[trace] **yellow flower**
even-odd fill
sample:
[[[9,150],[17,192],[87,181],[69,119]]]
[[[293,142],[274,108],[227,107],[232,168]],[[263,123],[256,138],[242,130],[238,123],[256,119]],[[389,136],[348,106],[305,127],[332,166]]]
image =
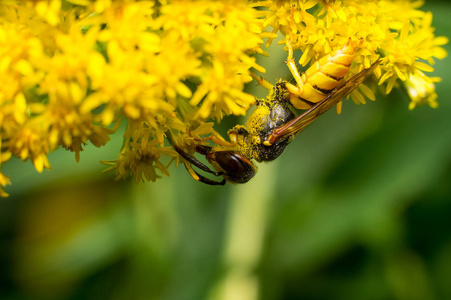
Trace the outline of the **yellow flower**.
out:
[[[9,177],[4,175],[5,174],[0,173],[0,197],[7,197],[9,194],[4,191],[2,187],[6,186],[11,184],[10,181]]]
[[[444,37],[435,37],[433,33],[433,28],[430,27],[432,19],[432,13],[425,13],[420,22],[414,22],[406,21],[400,31],[398,38],[386,43],[382,51],[387,53],[383,60],[383,67],[385,73],[380,80],[380,84],[388,80],[386,91],[388,94],[395,84],[398,78],[402,81],[407,80],[410,76],[419,71],[431,72],[434,69],[429,65],[418,60],[428,61],[430,64],[434,63],[433,57],[443,59],[447,54],[445,50],[439,46],[447,43],[448,39]]]
[[[0,145],[0,164],[5,163],[12,155],[32,162],[38,172],[50,167],[47,155],[60,146],[74,152],[77,162],[87,141],[99,147],[109,142],[109,135],[126,122],[123,147],[116,161],[106,162],[122,179],[134,174],[137,182],[168,175],[168,166],[172,160],[178,161],[178,154],[168,146],[168,139],[188,153],[195,153],[196,145],[207,143],[206,135],[220,139],[209,120],[219,121],[226,115],[244,115],[256,99],[244,91],[245,84],[258,77],[252,72],[265,72],[264,68],[256,63],[256,57],[265,53],[262,47],[265,38],[267,46],[280,34],[284,37],[280,42],[290,38],[295,49],[303,51],[298,63],[306,67],[326,54],[341,48],[351,37],[354,42],[361,41],[349,73],[351,77],[380,58],[382,62],[375,73],[387,93],[402,82],[411,97],[410,108],[426,103],[433,107],[437,106],[434,84],[439,79],[427,77],[424,72],[430,72],[435,58],[443,59],[448,54],[441,46],[448,42],[447,37],[435,37],[431,14],[418,9],[422,2],[377,0],[367,1],[350,0],[248,1],[182,1],[42,0],[24,1],[8,0],[0,2]],[[374,100],[375,85],[362,85],[350,95],[355,103],[365,103],[365,98]],[[9,178],[0,172],[0,186],[8,185]],[[0,188],[0,196],[8,195]]]
[[[50,148],[50,147],[46,138],[46,132],[39,122],[34,121],[29,122],[23,127],[12,135],[8,141],[4,143],[10,152],[15,156],[20,158],[25,161],[25,160],[30,159],[38,172],[42,172],[44,168],[50,169],[50,165],[47,158]]]
[[[330,52],[341,48],[349,37],[354,37],[363,40],[363,44],[358,49],[349,73],[352,75],[369,66],[381,56],[382,62],[376,73],[380,78],[379,84],[387,83],[385,90],[388,94],[399,80],[404,81],[419,70],[430,72],[434,69],[429,65],[434,63],[433,57],[441,59],[446,57],[447,53],[441,46],[447,43],[448,39],[444,37],[435,37],[434,30],[431,26],[432,14],[421,11],[417,9],[423,2],[372,0],[374,1],[356,1],[352,0],[334,1],[305,1],[266,1],[261,3],[268,8],[264,25],[274,27],[274,34],[278,30],[287,37],[291,37],[294,48],[300,48],[303,52],[299,62],[303,66],[308,63],[312,63]],[[366,103],[363,95],[356,91],[350,95],[356,103]],[[363,93],[372,100],[374,93],[364,87]],[[292,17],[291,10],[293,6],[297,8]],[[419,103],[415,102],[411,108]],[[427,64],[419,60],[429,62]]]
[[[10,182],[10,178],[0,172],[0,197],[6,197],[9,195],[3,189],[3,187],[11,184]],[[12,155],[12,153],[8,151],[7,151],[0,153],[0,168],[2,164],[10,159]],[[1,141],[2,143],[2,137],[0,134],[0,149],[4,149],[2,147]],[[1,121],[0,119],[0,123],[1,125]]]
[[[428,104],[434,108],[438,107],[437,99],[437,95],[435,91],[435,87],[433,81],[422,73],[420,70],[409,76],[405,81],[405,86],[408,93],[412,101],[409,105],[409,109],[412,109],[419,105]]]
[[[138,183],[144,180],[153,181],[160,177],[155,170],[158,169],[164,176],[170,176],[166,166],[160,161],[161,156],[164,155],[175,157],[179,157],[177,153],[169,147],[158,147],[158,140],[152,140],[149,142],[144,138],[138,143],[130,142],[130,149],[123,151],[120,156],[116,161],[105,161],[104,163],[111,166],[107,171],[116,169],[117,173],[117,178],[120,179],[126,178],[134,174],[135,176],[135,182]]]
[[[61,1],[57,0],[50,0],[44,1],[40,0],[38,1],[27,1],[28,6],[29,5],[33,5],[36,12],[38,16],[42,17],[45,21],[54,26],[58,23],[59,19],[59,15],[61,7]]]

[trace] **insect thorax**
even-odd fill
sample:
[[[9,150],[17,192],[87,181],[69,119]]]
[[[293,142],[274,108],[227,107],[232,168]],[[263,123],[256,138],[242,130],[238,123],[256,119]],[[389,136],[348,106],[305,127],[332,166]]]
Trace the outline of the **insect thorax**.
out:
[[[285,87],[285,82],[283,81],[276,84],[271,92],[266,99],[257,100],[255,111],[249,117],[246,123],[246,127],[242,126],[236,126],[228,132],[236,136],[237,147],[241,153],[247,157],[255,159],[259,162],[264,161],[272,161],[280,155],[291,140],[291,137],[278,141],[269,147],[262,144],[273,130],[283,125],[289,121],[295,118],[292,107],[287,98],[288,93]]]

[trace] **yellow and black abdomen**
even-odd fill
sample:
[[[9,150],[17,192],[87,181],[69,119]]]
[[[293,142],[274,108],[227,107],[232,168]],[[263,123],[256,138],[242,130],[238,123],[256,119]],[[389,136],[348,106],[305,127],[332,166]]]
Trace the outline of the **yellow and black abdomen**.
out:
[[[291,93],[290,97],[290,101],[295,108],[302,109],[306,109],[311,108],[314,104],[319,102],[325,98],[330,92],[340,84],[347,73],[353,60],[355,47],[352,46],[351,40],[349,40],[347,44],[340,50],[334,52],[323,57],[317,61],[310,67],[306,71],[301,77],[302,83],[297,92],[293,92],[292,88],[289,89]]]

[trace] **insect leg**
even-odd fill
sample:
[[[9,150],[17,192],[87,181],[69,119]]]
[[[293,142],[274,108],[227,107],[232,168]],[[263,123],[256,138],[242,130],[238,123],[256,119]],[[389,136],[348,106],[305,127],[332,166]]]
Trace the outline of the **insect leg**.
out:
[[[292,30],[295,28],[294,13],[297,8],[293,5],[291,10],[290,25],[290,31],[286,40],[286,44],[288,51],[288,55],[286,63],[292,75],[296,82],[296,86],[292,85],[291,83],[287,83],[286,86],[290,93],[300,96],[304,89],[304,83],[296,65],[293,55],[292,36],[296,30]]]
[[[171,132],[169,130],[167,134],[168,139],[173,146],[174,150],[185,160],[184,163],[186,169],[193,179],[197,181],[205,183],[211,185],[223,185],[227,182],[224,178],[221,182],[215,181],[205,177],[194,170],[191,165],[193,165],[206,172],[212,174],[216,176],[221,176],[223,172],[216,172],[212,170],[207,166],[198,160],[194,157],[188,154],[181,149],[174,143],[174,139]],[[206,149],[201,148],[205,153],[210,149],[206,146],[202,146]]]
[[[287,89],[292,93],[297,95],[301,95],[303,91],[303,82],[300,74],[296,65],[295,61],[293,57],[293,50],[291,40],[291,38],[287,38],[286,44],[288,49],[288,56],[286,62],[287,65],[292,75],[295,80],[297,85],[296,87],[289,83],[287,83]]]
[[[194,157],[186,153],[177,146],[175,145],[173,145],[175,151],[187,161],[202,170],[208,173],[212,174],[216,176],[221,176],[222,174],[221,172],[217,172],[212,170],[207,166],[198,160]]]
[[[222,146],[231,147],[235,146],[236,143],[232,141],[233,142],[228,142],[225,140],[215,135],[211,135],[205,138],[195,139],[198,142],[202,142],[211,141],[216,144]]]
[[[252,77],[257,80],[258,84],[265,88],[269,90],[271,90],[273,89],[273,85],[263,78],[264,77],[259,76],[252,72],[250,72],[251,77]]]
[[[199,177],[199,181],[206,184],[213,185],[225,185],[226,181],[225,179],[219,182],[220,181],[215,181],[205,177],[199,174],[195,171],[194,171]]]
[[[225,185],[226,181],[225,179],[219,182],[220,181],[215,181],[203,176],[194,170],[189,162],[185,161],[185,167],[190,175],[197,181],[207,184],[212,185]]]

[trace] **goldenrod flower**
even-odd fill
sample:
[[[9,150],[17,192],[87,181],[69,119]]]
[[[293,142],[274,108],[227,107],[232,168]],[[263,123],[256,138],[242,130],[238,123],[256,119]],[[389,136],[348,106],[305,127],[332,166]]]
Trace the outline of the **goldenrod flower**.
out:
[[[166,166],[160,162],[161,155],[166,155],[174,157],[178,157],[177,153],[169,147],[158,147],[158,140],[155,139],[148,142],[147,141],[151,132],[147,130],[147,134],[143,134],[144,138],[137,143],[135,142],[130,142],[129,149],[124,149],[121,153],[121,157],[116,161],[107,161],[106,164],[112,166],[105,171],[116,169],[117,171],[117,178],[119,179],[128,177],[131,174],[136,174],[135,181],[137,184],[144,179],[148,181],[155,181],[159,176],[156,171],[157,168],[164,176],[170,176]],[[145,178],[141,178],[143,174]]]
[[[153,180],[168,173],[167,167],[173,160],[178,163],[178,155],[169,145],[167,138],[188,153],[194,153],[197,141],[207,134],[220,139],[208,119],[218,120],[229,114],[244,115],[256,99],[244,91],[244,86],[252,80],[251,71],[265,72],[264,68],[256,63],[256,56],[264,53],[264,41],[268,46],[278,34],[292,38],[293,48],[303,50],[299,63],[305,67],[331,51],[342,48],[349,38],[362,41],[350,70],[352,76],[381,57],[382,62],[376,74],[387,93],[402,81],[412,100],[410,108],[425,103],[437,107],[436,96],[433,83],[439,79],[427,77],[424,72],[430,72],[435,58],[444,58],[447,54],[441,46],[449,41],[444,37],[435,37],[431,14],[417,9],[423,2],[377,0],[369,1],[346,0],[256,1],[251,2],[236,0],[223,1],[45,0],[23,1],[7,0],[0,3],[0,141],[1,145],[0,164],[5,162],[13,155],[24,160],[30,159],[39,173],[50,166],[46,155],[60,146],[74,152],[78,162],[84,144],[89,141],[98,147],[103,146],[122,121],[127,122],[123,148],[116,161],[105,162],[122,178],[134,175],[136,181]],[[374,100],[375,87],[363,85],[350,96],[357,103],[365,103],[365,97]],[[9,178],[0,173],[0,187],[9,184]],[[0,196],[7,195],[0,189]]]
[[[420,70],[415,73],[410,75],[405,81],[405,86],[408,93],[412,101],[411,101],[409,105],[409,109],[412,109],[419,105],[428,104],[434,108],[438,107],[437,99],[437,95],[435,91],[433,80],[439,81],[439,78],[430,78],[425,75]]]

